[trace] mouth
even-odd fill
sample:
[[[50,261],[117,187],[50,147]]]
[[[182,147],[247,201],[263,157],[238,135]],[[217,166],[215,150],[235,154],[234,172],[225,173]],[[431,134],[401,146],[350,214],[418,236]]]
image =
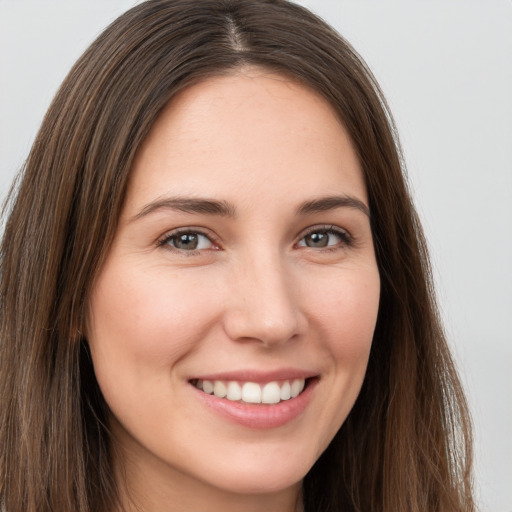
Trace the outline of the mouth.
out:
[[[188,381],[190,388],[204,406],[218,416],[232,423],[253,429],[270,429],[292,424],[300,419],[315,395],[315,389],[320,380],[320,375],[292,369],[284,369],[271,372],[260,372],[256,371],[232,372],[193,378]]]
[[[318,377],[312,377],[308,378],[299,378],[284,380],[276,380],[264,383],[258,382],[230,380],[221,380],[193,379],[189,382],[199,390],[208,395],[213,395],[218,398],[233,402],[255,405],[259,404],[272,405],[287,401],[295,398],[302,394],[312,381],[318,379]]]

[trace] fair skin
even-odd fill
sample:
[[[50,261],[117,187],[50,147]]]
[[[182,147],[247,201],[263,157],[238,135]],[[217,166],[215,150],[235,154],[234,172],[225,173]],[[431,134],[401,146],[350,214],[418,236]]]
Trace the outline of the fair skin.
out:
[[[349,138],[331,107],[312,91],[285,78],[255,67],[224,76],[209,79],[182,91],[163,111],[137,155],[115,239],[92,289],[87,333],[97,379],[112,413],[111,426],[117,448],[115,463],[125,509],[165,512],[190,510],[292,512],[298,507],[302,479],[342,425],[356,399],[364,377],[378,310],[380,284],[367,210],[368,200],[360,165]],[[237,389],[262,389],[270,382],[268,389],[279,394],[272,404],[252,403],[247,394],[235,401]],[[294,383],[305,388],[297,397],[288,396]],[[207,381],[216,386],[215,394],[208,394]],[[236,394],[222,398],[223,386]]]

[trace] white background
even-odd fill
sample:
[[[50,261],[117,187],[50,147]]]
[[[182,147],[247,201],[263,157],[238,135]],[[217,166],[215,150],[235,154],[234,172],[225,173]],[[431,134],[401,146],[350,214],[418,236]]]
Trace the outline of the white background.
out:
[[[512,362],[512,2],[508,0],[386,0],[307,0],[301,1],[337,28],[365,58],[385,90],[401,134],[413,191],[431,247],[442,312],[472,408],[476,433],[476,485],[482,511],[512,512],[512,380],[510,370]],[[4,198],[16,170],[21,166],[51,98],[74,61],[105,25],[137,1],[129,0],[0,0],[0,199]]]

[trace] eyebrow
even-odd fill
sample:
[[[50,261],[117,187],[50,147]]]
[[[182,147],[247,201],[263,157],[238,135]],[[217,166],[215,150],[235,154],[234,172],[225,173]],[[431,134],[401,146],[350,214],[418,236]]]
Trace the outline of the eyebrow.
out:
[[[235,217],[235,207],[226,201],[201,198],[175,197],[164,198],[158,199],[144,206],[141,211],[131,218],[131,221],[134,221],[160,210],[173,210],[190,213],[213,215],[224,217]]]
[[[140,212],[133,216],[130,220],[130,222],[138,220],[160,210],[172,210],[194,214],[204,214],[232,218],[236,217],[236,210],[233,204],[226,201],[203,198],[175,197],[159,198],[149,203],[142,208]],[[344,195],[342,196],[328,196],[319,198],[305,202],[299,205],[296,211],[298,215],[303,216],[310,214],[319,213],[339,208],[346,207],[359,210],[370,218],[370,212],[366,204],[352,196]]]
[[[298,215],[304,215],[318,213],[344,207],[356,209],[361,211],[370,219],[370,211],[367,205],[360,200],[352,196],[345,195],[341,196],[331,196],[323,197],[302,203],[297,210]]]

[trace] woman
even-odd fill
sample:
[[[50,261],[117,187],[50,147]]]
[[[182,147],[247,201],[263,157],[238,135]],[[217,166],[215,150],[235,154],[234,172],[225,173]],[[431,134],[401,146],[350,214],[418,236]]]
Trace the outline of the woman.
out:
[[[150,0],[120,16],[90,47],[68,75],[47,114],[11,205],[2,247],[2,325],[1,388],[2,504],[5,511],[260,510],[346,511],[473,510],[470,480],[471,450],[468,412],[435,309],[426,249],[402,173],[400,151],[389,111],[372,75],[348,44],[307,10],[283,1],[186,1]]]

